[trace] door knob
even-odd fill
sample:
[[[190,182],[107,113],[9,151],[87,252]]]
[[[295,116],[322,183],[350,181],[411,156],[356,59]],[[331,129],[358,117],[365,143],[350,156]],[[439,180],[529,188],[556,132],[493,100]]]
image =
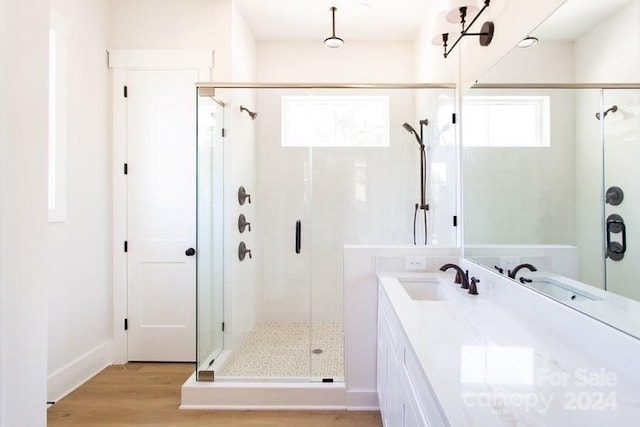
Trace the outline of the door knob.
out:
[[[194,256],[196,252],[194,248],[189,248],[185,251],[185,255],[188,256]]]

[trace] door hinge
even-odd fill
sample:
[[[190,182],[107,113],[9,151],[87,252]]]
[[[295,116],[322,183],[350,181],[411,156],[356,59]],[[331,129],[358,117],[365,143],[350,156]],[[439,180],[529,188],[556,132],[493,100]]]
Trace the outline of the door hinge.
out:
[[[222,322],[221,329],[224,333],[225,330],[225,322]]]
[[[124,320],[124,330],[127,331],[128,329],[128,320],[126,317]]]
[[[124,241],[124,251],[125,253],[128,252],[128,241]]]
[[[457,227],[457,216],[453,216],[453,226],[456,227]]]
[[[128,87],[125,85],[123,89],[123,94],[126,99],[128,96]]]
[[[226,137],[226,132],[225,128],[222,128],[221,131],[221,135],[223,138]]]
[[[128,164],[126,163],[124,163],[124,168],[123,166],[124,174],[127,175],[128,173]]]
[[[456,113],[452,113],[452,123],[455,124],[456,124]]]

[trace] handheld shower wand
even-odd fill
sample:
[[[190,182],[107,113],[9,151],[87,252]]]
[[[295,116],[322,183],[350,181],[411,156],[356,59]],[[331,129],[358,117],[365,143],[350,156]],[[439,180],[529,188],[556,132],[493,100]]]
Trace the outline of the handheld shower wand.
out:
[[[424,225],[424,243],[426,246],[428,237],[427,228],[427,212],[430,208],[426,202],[426,180],[427,176],[426,163],[426,156],[424,140],[423,127],[428,125],[428,119],[419,120],[420,128],[420,133],[418,134],[414,128],[406,122],[402,125],[405,130],[414,135],[418,143],[420,154],[420,202],[415,204],[413,229],[414,233],[414,245],[417,244],[416,231],[417,213],[419,209],[423,211]]]

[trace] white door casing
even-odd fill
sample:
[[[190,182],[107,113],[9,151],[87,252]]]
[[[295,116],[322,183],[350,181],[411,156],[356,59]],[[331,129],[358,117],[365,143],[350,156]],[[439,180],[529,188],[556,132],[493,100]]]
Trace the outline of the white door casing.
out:
[[[213,53],[205,51],[110,51],[108,59],[113,70],[114,130],[113,164],[114,228],[114,337],[112,356],[115,364],[134,360],[157,361],[194,361],[196,341],[195,302],[195,256],[187,256],[185,251],[196,246],[195,210],[196,198],[195,178],[196,151],[196,81],[208,81]],[[126,162],[127,174],[122,171]],[[124,86],[128,88],[125,99]],[[124,253],[124,241],[128,249]],[[128,328],[125,332],[125,318]]]

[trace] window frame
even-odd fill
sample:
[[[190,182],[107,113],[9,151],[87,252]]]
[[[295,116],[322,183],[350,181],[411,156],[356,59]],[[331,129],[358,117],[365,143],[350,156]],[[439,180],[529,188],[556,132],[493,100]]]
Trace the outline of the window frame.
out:
[[[314,96],[286,95],[281,97],[281,147],[286,148],[302,148],[306,147],[319,148],[383,148],[390,147],[391,140],[390,135],[390,97],[386,95],[324,95]],[[346,106],[352,106],[362,105],[365,107],[373,107],[382,108],[379,113],[387,119],[383,121],[380,133],[382,143],[376,144],[371,143],[361,144],[350,144],[338,143],[338,136],[337,127],[338,118],[336,114],[340,106]],[[330,142],[319,144],[311,142],[307,143],[300,143],[300,140],[294,139],[291,133],[289,125],[291,118],[291,111],[295,108],[296,104],[305,107],[327,104],[334,109],[334,121],[330,126],[334,129],[333,138]]]
[[[463,119],[462,129],[463,135],[463,146],[467,148],[551,148],[551,113],[550,109],[551,97],[547,95],[469,95],[463,97]],[[495,123],[503,123],[504,121],[491,116],[491,108],[497,106],[533,106],[535,109],[535,116],[533,119],[535,123],[535,134],[533,138],[534,144],[528,143],[492,144],[492,128],[495,128]],[[468,136],[475,133],[468,127],[470,122],[464,118],[470,114],[465,110],[467,106],[478,106],[485,107],[488,119],[487,133],[481,143],[476,143],[470,144],[469,142],[474,140]]]

